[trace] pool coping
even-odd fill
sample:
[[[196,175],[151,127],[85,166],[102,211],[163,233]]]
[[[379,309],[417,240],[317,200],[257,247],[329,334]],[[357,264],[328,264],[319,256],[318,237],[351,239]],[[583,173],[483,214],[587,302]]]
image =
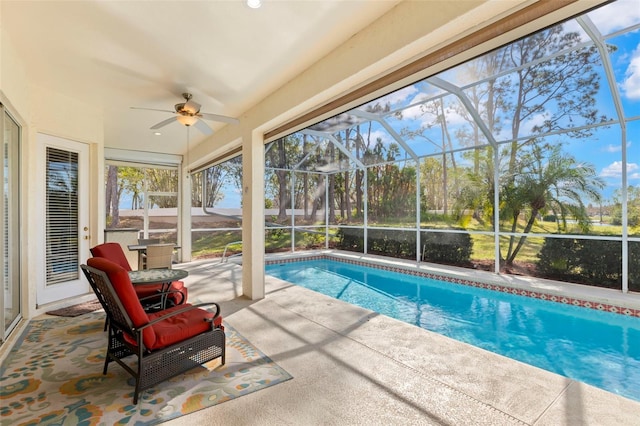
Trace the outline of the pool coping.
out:
[[[336,250],[316,250],[308,251],[269,254],[265,255],[265,264],[297,262],[307,260],[318,260],[327,259],[364,266],[429,278],[439,279],[448,282],[544,300],[568,305],[640,318],[640,294],[623,292],[618,290],[530,277],[509,275],[445,265],[412,261],[381,256]]]

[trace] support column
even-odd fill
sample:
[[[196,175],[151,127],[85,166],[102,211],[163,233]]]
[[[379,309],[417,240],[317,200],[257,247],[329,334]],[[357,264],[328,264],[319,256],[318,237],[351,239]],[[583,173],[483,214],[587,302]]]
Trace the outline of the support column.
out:
[[[265,295],[264,268],[264,243],[265,239],[264,216],[264,139],[262,133],[254,132],[253,134],[244,138],[242,152],[243,163],[242,226],[242,288],[244,296],[252,300],[262,299]]]
[[[181,201],[180,203],[181,209],[179,230],[177,242],[181,247],[179,251],[179,260],[182,262],[190,262],[192,259],[191,255],[192,247],[192,239],[191,216],[192,209],[191,206],[192,200],[191,196],[192,190],[192,182],[188,167],[183,158],[180,170],[181,190]]]

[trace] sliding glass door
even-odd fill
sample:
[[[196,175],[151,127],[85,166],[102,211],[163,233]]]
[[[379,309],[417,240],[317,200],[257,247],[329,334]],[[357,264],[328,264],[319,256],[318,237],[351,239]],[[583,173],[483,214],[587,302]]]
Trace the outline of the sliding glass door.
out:
[[[0,103],[0,111],[2,115],[0,122],[0,130],[3,137],[3,147],[0,161],[3,177],[3,196],[0,202],[0,209],[2,220],[2,226],[0,232],[0,256],[2,260],[2,273],[0,278],[3,290],[0,294],[0,308],[2,313],[0,317],[1,341],[5,340],[22,316],[21,308],[20,261],[20,239],[19,235],[20,223],[19,165],[21,128]]]

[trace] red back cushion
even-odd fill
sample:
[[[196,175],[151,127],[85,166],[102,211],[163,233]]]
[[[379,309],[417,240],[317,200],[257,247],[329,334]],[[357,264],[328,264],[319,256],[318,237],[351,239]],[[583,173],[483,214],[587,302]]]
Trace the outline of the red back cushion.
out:
[[[95,257],[87,260],[87,264],[106,273],[125,310],[133,323],[134,327],[139,327],[148,323],[149,319],[140,302],[126,270],[119,265],[105,258],[99,257]],[[153,348],[156,340],[156,336],[152,327],[147,327],[143,333],[143,341],[146,348]]]
[[[132,271],[125,254],[122,248],[119,243],[110,242],[101,244],[92,248],[91,252],[94,257],[100,257],[108,259],[113,262],[117,264],[123,268],[127,271]]]

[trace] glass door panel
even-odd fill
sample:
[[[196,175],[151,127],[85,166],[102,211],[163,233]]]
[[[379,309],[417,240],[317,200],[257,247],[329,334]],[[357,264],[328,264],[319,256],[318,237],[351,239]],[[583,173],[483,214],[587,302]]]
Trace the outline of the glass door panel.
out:
[[[2,219],[0,251],[2,259],[2,285],[3,291],[0,300],[0,307],[3,313],[1,321],[3,333],[1,341],[5,339],[21,317],[20,268],[20,246],[19,231],[20,227],[19,169],[20,126],[3,109],[1,126],[3,137],[3,146],[1,162],[3,177],[3,196],[0,202]]]

